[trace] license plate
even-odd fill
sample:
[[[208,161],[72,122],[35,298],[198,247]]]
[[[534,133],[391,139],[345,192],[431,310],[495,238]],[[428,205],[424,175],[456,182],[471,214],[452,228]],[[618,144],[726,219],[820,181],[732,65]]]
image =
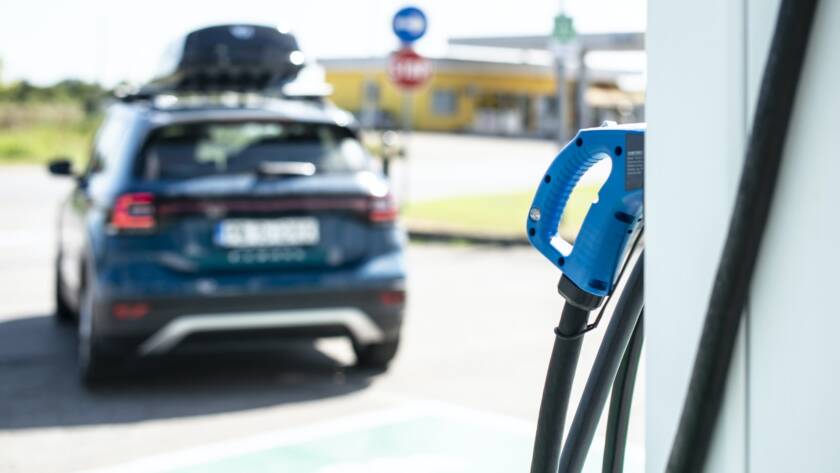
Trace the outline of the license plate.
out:
[[[231,219],[222,221],[217,226],[214,239],[216,244],[230,248],[271,247],[304,246],[317,244],[320,238],[318,220],[311,217],[297,217],[293,218],[269,219]]]

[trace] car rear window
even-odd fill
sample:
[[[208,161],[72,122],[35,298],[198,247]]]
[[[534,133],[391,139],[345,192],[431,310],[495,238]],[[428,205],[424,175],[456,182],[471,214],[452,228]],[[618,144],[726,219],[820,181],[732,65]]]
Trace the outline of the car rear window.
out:
[[[334,173],[351,172],[367,169],[369,165],[369,158],[356,138],[349,130],[334,125],[255,121],[251,122],[211,122],[170,125],[153,131],[143,148],[139,162],[139,172],[146,180],[181,180],[199,177],[256,173],[262,162],[301,162],[314,164],[318,173]]]

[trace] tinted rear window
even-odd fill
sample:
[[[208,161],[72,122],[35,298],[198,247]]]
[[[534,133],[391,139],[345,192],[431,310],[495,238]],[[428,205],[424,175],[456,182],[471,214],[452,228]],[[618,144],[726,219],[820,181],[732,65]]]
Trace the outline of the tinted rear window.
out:
[[[317,173],[337,173],[358,171],[368,168],[369,158],[358,141],[349,130],[336,126],[323,124],[256,122],[195,123],[172,125],[157,129],[152,133],[144,146],[139,164],[139,174],[147,180],[181,180],[197,177],[256,173],[261,163],[270,162],[302,162],[315,164]]]

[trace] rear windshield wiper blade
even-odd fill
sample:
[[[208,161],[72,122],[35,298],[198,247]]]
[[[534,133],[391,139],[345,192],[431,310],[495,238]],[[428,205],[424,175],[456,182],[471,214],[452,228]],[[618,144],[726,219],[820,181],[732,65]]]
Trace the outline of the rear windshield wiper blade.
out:
[[[256,167],[256,172],[259,177],[307,177],[316,174],[316,167],[313,163],[307,162],[262,162]]]

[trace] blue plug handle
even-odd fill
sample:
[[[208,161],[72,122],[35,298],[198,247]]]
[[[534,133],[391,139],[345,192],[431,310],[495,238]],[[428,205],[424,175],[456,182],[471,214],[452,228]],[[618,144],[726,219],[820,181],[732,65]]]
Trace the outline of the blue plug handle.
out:
[[[532,245],[545,256],[582,290],[595,295],[604,296],[612,292],[620,263],[630,238],[641,222],[643,205],[644,143],[645,124],[632,124],[583,129],[560,152],[550,166],[539,186],[528,215],[526,230]],[[558,236],[558,226],[564,213],[569,196],[583,174],[593,165],[603,159],[611,159],[612,167],[609,176],[599,192],[597,201],[591,205],[573,246]]]

